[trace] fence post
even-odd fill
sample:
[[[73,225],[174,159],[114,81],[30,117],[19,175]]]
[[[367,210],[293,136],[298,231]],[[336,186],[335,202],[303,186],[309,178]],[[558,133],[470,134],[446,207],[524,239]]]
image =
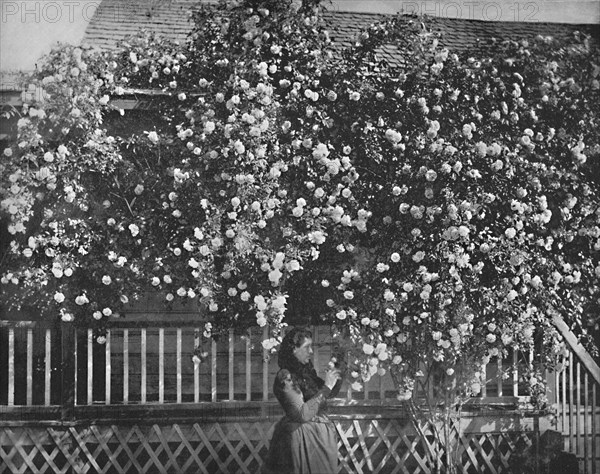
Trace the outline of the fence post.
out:
[[[75,329],[73,323],[67,323],[63,322],[60,324],[61,334],[61,417],[62,421],[72,421],[74,418],[75,394]]]
[[[541,439],[540,426],[540,412],[533,414],[534,434],[534,465],[535,473],[540,473],[540,443]]]

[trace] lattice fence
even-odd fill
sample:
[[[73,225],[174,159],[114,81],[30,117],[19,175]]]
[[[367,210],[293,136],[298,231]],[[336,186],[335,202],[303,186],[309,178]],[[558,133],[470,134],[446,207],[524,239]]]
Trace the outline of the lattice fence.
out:
[[[236,473],[257,474],[266,454],[274,422],[264,421],[177,424],[127,425],[121,424],[75,425],[67,427],[47,426],[0,426],[0,472],[21,473],[116,473],[195,473],[214,474]],[[336,419],[335,423],[339,435],[340,473],[396,473],[415,474],[432,472],[426,462],[425,443],[430,442],[419,437],[406,419]],[[509,460],[512,452],[531,446],[535,432],[504,431],[483,433],[463,433],[460,438],[459,456],[462,460],[462,472],[466,474],[510,473]]]

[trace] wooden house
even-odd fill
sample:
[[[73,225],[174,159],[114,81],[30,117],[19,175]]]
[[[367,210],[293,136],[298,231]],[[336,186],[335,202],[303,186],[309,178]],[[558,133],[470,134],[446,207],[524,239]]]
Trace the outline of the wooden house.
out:
[[[206,344],[200,336],[201,318],[194,307],[182,307],[168,313],[149,300],[109,323],[105,342],[99,345],[93,328],[40,320],[33,314],[0,314],[0,472],[144,473],[149,472],[258,473],[274,424],[282,413],[271,391],[277,363],[261,346],[262,330],[231,334],[226,339]],[[516,354],[511,361],[494,360],[487,366],[488,382],[453,429],[464,473],[513,472],[512,456],[529,456],[538,473],[543,471],[543,433],[549,429],[563,433],[564,449],[577,455],[581,473],[600,473],[600,368],[561,320],[555,321],[570,349],[565,371],[549,374],[551,411],[543,412],[528,409],[528,395],[519,383],[519,357],[529,356]],[[430,442],[410,424],[406,405],[396,399],[390,379],[375,376],[360,394],[345,386],[330,408],[339,435],[340,473],[396,472],[411,473],[428,472],[424,458]],[[176,0],[161,2],[102,0],[86,31],[84,43],[101,48],[115,48],[116,41],[144,27],[172,39],[184,40],[189,30],[187,12],[197,0]],[[494,47],[487,39],[525,39],[540,35],[567,36],[583,30],[598,39],[599,28],[593,25],[499,22],[438,18],[432,22],[443,34],[443,43],[453,50]],[[360,29],[382,18],[377,14],[331,11],[326,16],[336,44],[349,44]],[[119,99],[131,118],[148,119],[152,104],[150,94],[132,93]],[[331,356],[331,333],[329,327],[318,326],[314,329],[315,365],[320,372]],[[2,90],[2,107],[19,105],[21,90]],[[199,346],[209,356],[201,364],[194,363],[192,351]],[[392,46],[382,51],[392,62],[397,55]],[[11,122],[5,122],[4,133],[10,134]],[[509,368],[510,379],[501,376]]]

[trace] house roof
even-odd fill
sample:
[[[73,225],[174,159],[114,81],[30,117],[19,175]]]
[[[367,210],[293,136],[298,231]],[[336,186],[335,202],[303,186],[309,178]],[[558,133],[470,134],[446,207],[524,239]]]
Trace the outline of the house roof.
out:
[[[156,33],[166,38],[183,42],[192,27],[189,12],[200,4],[199,0],[150,1],[146,0],[103,0],[87,28],[82,43],[106,49],[115,48],[117,41],[143,28]],[[499,40],[512,39],[531,39],[538,35],[565,38],[572,35],[576,31],[586,32],[596,39],[600,38],[600,25],[533,22],[512,22],[488,21],[458,18],[430,17],[430,26],[442,34],[441,43],[454,51],[467,51],[477,47],[485,49],[491,38]],[[387,14],[340,11],[326,11],[325,19],[331,30],[331,37],[339,47],[349,46],[353,43],[358,32],[372,24],[393,17]],[[387,48],[387,53],[394,57],[394,47]]]
[[[102,0],[96,9],[85,31],[82,43],[103,49],[115,49],[118,41],[141,30],[146,29],[168,39],[184,42],[192,26],[190,12],[204,0]],[[461,18],[429,17],[429,26],[442,34],[441,43],[453,51],[462,52],[478,49],[491,51],[493,47],[492,39],[502,40],[509,39],[530,39],[540,35],[566,39],[577,31],[581,31],[591,35],[596,41],[600,41],[600,24],[579,24],[567,23],[488,21]],[[331,36],[337,46],[343,48],[353,44],[359,31],[373,24],[392,17],[393,15],[382,13],[367,13],[352,11],[330,10],[325,12],[325,19],[330,28]],[[0,92],[21,90],[19,76],[6,73],[0,73]],[[402,61],[402,56],[394,45],[387,45],[379,52],[390,62],[397,63]],[[8,103],[8,99],[3,96],[0,103]]]

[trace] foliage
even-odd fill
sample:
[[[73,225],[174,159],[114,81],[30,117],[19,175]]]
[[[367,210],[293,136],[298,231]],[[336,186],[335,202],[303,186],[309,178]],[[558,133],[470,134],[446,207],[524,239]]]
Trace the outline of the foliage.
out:
[[[348,88],[361,96],[339,123],[351,124],[346,134],[354,166],[362,172],[355,197],[371,214],[368,233],[359,236],[358,245],[370,251],[369,265],[347,271],[330,284],[339,291],[329,302],[341,324],[348,327],[354,343],[363,345],[355,378],[365,380],[388,369],[409,393],[419,380],[436,378],[437,384],[464,394],[477,394],[484,382],[481,367],[494,357],[506,358],[512,351],[536,352],[535,360],[554,361],[562,353],[561,340],[551,322],[555,313],[581,328],[597,310],[600,242],[598,186],[598,81],[597,46],[590,46],[587,38],[576,36],[571,43],[560,48],[552,38],[539,38],[533,43],[509,41],[496,45],[494,57],[463,57],[437,47],[437,39],[422,34],[413,50],[413,60],[397,70],[372,60],[371,52],[379,44],[407,35],[403,21],[394,20],[362,34],[368,45],[358,47],[341,67]],[[543,388],[539,367],[529,366],[530,386]],[[359,64],[370,64],[372,73],[354,74]],[[433,371],[415,379],[423,365]]]
[[[297,305],[310,296],[351,344],[350,373],[356,389],[374,375],[390,371],[404,400],[421,384],[435,379],[441,399],[463,400],[478,393],[485,380],[481,368],[492,358],[534,350],[538,363],[551,367],[563,352],[563,342],[550,321],[558,313],[584,338],[599,305],[600,191],[597,46],[578,33],[565,44],[551,38],[497,43],[492,58],[473,52],[471,57],[444,49],[421,18],[399,17],[364,30],[349,50],[335,49],[323,24],[318,2],[246,1],[202,8],[194,13],[195,26],[187,44],[178,46],[147,34],[129,40],[120,54],[102,53],[67,46],[52,52],[30,82],[45,93],[23,106],[16,141],[3,151],[2,207],[13,239],[2,262],[2,279],[12,306],[34,305],[47,314],[78,321],[115,317],[129,302],[152,290],[165,295],[166,301],[189,300],[200,305],[207,338],[231,327],[269,326],[272,338],[262,343],[269,349],[277,347],[291,293]],[[109,136],[102,119],[115,111],[111,101],[129,88],[161,89],[154,128],[142,134]],[[545,394],[539,365],[529,364],[526,379],[541,405]],[[377,53],[384,44],[401,45],[398,64],[382,60]]]

